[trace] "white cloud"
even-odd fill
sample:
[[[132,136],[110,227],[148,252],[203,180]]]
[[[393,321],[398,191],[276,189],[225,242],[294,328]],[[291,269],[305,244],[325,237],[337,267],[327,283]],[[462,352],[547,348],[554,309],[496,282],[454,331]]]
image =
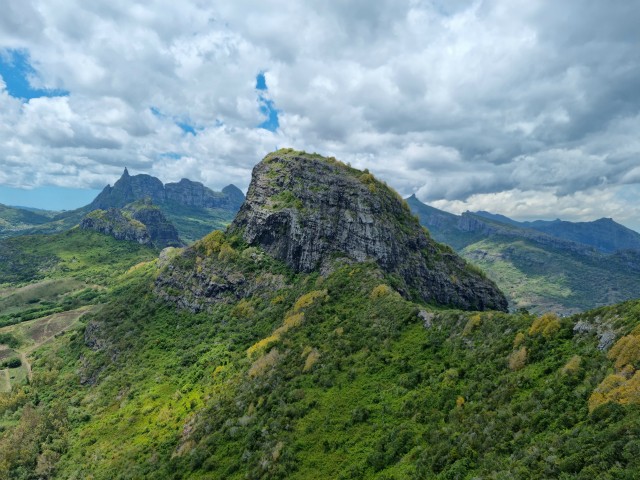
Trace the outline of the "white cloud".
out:
[[[0,82],[0,162],[3,184],[28,186],[48,184],[98,187],[116,179],[124,166],[160,176],[166,182],[185,175],[218,188],[230,182],[246,188],[253,164],[274,147],[290,146],[335,156],[378,174],[404,194],[416,192],[425,200],[454,207],[489,202],[493,210],[509,213],[513,203],[533,214],[582,218],[589,212],[595,216],[625,215],[634,208],[621,209],[634,195],[617,196],[622,184],[627,194],[638,188],[640,105],[640,58],[635,54],[640,37],[630,3],[481,0],[448,2],[421,0],[352,1],[328,0],[304,2],[239,0],[212,6],[209,2],[156,0],[151,2],[10,0],[0,19],[0,48],[26,49],[35,68],[34,87],[68,89],[70,97],[33,99],[23,104],[7,95]],[[265,72],[269,97],[280,111],[277,133],[256,128],[264,119],[254,86],[258,72]],[[197,126],[197,135],[185,134],[174,122],[178,121]],[[163,115],[152,115],[152,106]]]

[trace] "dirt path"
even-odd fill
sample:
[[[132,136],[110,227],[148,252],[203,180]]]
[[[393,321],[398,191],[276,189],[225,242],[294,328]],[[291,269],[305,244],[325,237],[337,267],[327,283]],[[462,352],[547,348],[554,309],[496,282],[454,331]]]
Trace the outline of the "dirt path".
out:
[[[52,315],[44,322],[42,334],[37,337],[32,337],[34,343],[25,348],[20,348],[15,350],[21,360],[30,383],[33,377],[31,364],[28,357],[35,350],[53,339],[58,335],[76,326],[81,318],[87,313],[95,309],[95,306],[84,306],[75,310]],[[51,322],[65,316],[69,316],[71,321],[66,325],[61,328],[51,328]],[[7,391],[10,391],[12,386],[8,369],[3,370],[6,381]],[[26,327],[26,323],[16,325],[14,328]],[[32,322],[37,323],[38,319]]]
[[[27,358],[25,353],[23,352],[19,352],[22,363],[24,366],[27,372],[27,377],[30,383],[32,380],[32,372],[31,365]]]
[[[2,372],[2,376],[4,379],[4,381],[0,381],[0,392],[10,392],[11,390],[11,384],[10,380],[9,371],[8,369],[3,369]]]

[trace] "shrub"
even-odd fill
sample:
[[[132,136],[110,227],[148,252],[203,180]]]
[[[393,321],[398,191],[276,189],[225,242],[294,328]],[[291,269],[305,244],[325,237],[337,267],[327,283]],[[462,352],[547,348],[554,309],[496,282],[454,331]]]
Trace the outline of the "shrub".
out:
[[[511,353],[508,358],[508,365],[510,370],[515,371],[522,369],[525,366],[527,358],[527,350],[524,346],[519,349]]]
[[[373,288],[371,292],[370,297],[372,299],[376,299],[390,295],[392,293],[392,289],[387,285],[386,284],[382,284]]]
[[[611,402],[622,404],[640,404],[640,371],[635,373],[630,379],[621,374],[612,374],[607,376],[594,391],[590,397],[588,403],[590,412],[592,412],[598,407],[606,403]]]
[[[515,337],[514,339],[513,346],[515,348],[519,347],[525,340],[525,336],[522,332],[518,332]]]
[[[274,366],[278,362],[280,358],[280,354],[277,348],[274,348],[267,354],[257,359],[251,366],[247,374],[251,377],[255,377],[264,374],[269,368]]]
[[[582,360],[580,356],[574,354],[561,370],[563,374],[568,375],[575,375],[579,371],[581,364]]]
[[[17,368],[21,366],[22,364],[21,359],[17,357],[13,357],[3,361],[0,365],[4,368]]]
[[[15,336],[10,333],[0,333],[0,344],[6,345],[10,347],[11,348],[16,348],[20,346],[20,342],[19,341]]]
[[[295,303],[293,309],[294,313],[298,312],[302,309],[311,306],[317,299],[321,299],[325,300],[328,296],[327,289],[323,290],[318,290],[312,291],[299,297]]]
[[[635,368],[640,361],[640,336],[632,335],[628,335],[619,339],[613,346],[608,353],[607,357],[610,359],[615,361],[615,369],[620,370],[627,365],[631,365]]]
[[[480,314],[476,314],[472,316],[471,316],[465,326],[463,330],[463,336],[469,335],[471,332],[481,325],[481,321],[482,321]]]
[[[554,313],[547,313],[539,317],[534,320],[529,330],[530,335],[542,334],[544,338],[549,338],[555,334],[560,328],[560,322],[558,316]]]
[[[312,369],[315,364],[316,364],[320,357],[320,353],[317,349],[313,348],[309,353],[307,356],[303,370],[303,372],[307,372]]]

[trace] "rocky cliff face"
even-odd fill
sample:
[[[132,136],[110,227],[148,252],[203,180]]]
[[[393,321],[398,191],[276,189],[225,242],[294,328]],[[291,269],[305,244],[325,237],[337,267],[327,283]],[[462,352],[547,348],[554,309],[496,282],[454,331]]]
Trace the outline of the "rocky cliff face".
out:
[[[112,236],[119,240],[133,241],[137,243],[146,245],[151,244],[151,238],[145,226],[141,222],[126,217],[121,210],[113,208],[106,210],[97,209],[90,213],[81,221],[80,226],[81,229],[96,231],[103,234]]]
[[[89,206],[92,209],[121,208],[128,204],[148,197],[154,204],[159,205],[170,203],[189,207],[210,208],[217,208],[237,211],[244,200],[244,196],[238,188],[232,185],[225,187],[222,192],[215,192],[202,184],[184,178],[180,182],[163,185],[160,180],[149,175],[143,174],[131,176],[126,168],[123,174],[113,187],[107,186],[103,190]]]
[[[140,222],[145,226],[153,244],[159,248],[172,247],[179,247],[183,245],[179,237],[176,227],[170,222],[167,219],[158,207],[146,202],[137,202],[127,207],[131,214],[131,218]]]
[[[99,209],[91,212],[80,222],[80,228],[96,231],[113,237],[119,240],[133,241],[141,244],[152,245],[161,248],[172,246],[177,247],[183,245],[178,236],[177,230],[166,218],[159,209],[148,201],[135,202],[122,209],[111,208],[106,210]]]
[[[336,160],[289,150],[281,150],[268,156],[254,168],[251,184],[244,204],[230,228],[230,234],[240,234],[248,244],[259,246],[297,271],[308,272],[320,268],[334,257],[345,257],[353,261],[374,261],[386,272],[397,276],[402,284],[398,287],[405,296],[416,296],[424,301],[466,309],[484,310],[488,309],[507,310],[507,300],[495,285],[448,248],[433,241],[410,212],[408,206],[396,193],[369,174],[349,167]]]

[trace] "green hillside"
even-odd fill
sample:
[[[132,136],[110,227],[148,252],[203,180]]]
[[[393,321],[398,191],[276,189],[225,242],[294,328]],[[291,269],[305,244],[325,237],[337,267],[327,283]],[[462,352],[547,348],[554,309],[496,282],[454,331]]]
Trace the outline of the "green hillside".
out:
[[[84,331],[64,335],[34,353],[32,382],[1,397],[2,426],[0,471],[7,478],[242,478],[634,478],[639,474],[640,422],[635,370],[640,364],[640,350],[631,346],[637,334],[640,302],[631,302],[570,318],[444,310],[406,301],[389,287],[390,281],[372,263],[336,264],[331,275],[295,274],[285,266],[234,239],[216,236],[196,247],[204,269],[213,265],[252,281],[271,281],[276,275],[281,288],[261,290],[251,297],[221,302],[197,314],[161,302],[153,292],[158,266],[151,262],[122,277],[104,309],[90,317],[83,317]],[[196,257],[176,255],[170,264],[187,272],[198,266]]]
[[[530,228],[504,217],[483,212],[476,214],[466,212],[459,216],[442,211],[424,204],[413,196],[408,199],[408,203],[413,211],[435,239],[450,245],[466,259],[482,268],[508,297],[511,309],[525,308],[535,313],[554,312],[567,315],[640,297],[640,250],[626,250],[611,252],[600,251],[593,245],[578,243]],[[594,230],[590,233],[594,239],[601,239],[603,222],[614,232],[625,228],[608,220],[579,224],[567,222],[536,222],[541,224],[563,225],[565,229],[575,228],[584,233],[588,226]],[[613,233],[609,245],[615,240]]]
[[[121,242],[102,234],[76,229],[53,235],[40,235],[17,237],[0,240],[0,326],[9,325],[46,316],[104,300],[107,289],[116,282],[120,276],[139,263],[152,260],[157,256],[158,250],[130,242]]]
[[[26,209],[15,207],[11,207],[0,204],[0,238],[16,235],[35,226],[44,224],[50,222],[52,218],[56,213],[47,211]]]
[[[508,297],[512,308],[525,308],[538,313],[550,311],[565,314],[577,313],[586,309],[609,305],[633,298],[640,298],[640,253],[628,252],[625,256],[600,254],[585,255],[549,246],[544,246],[532,240],[491,236],[462,248],[460,254],[480,267],[498,284]]]

